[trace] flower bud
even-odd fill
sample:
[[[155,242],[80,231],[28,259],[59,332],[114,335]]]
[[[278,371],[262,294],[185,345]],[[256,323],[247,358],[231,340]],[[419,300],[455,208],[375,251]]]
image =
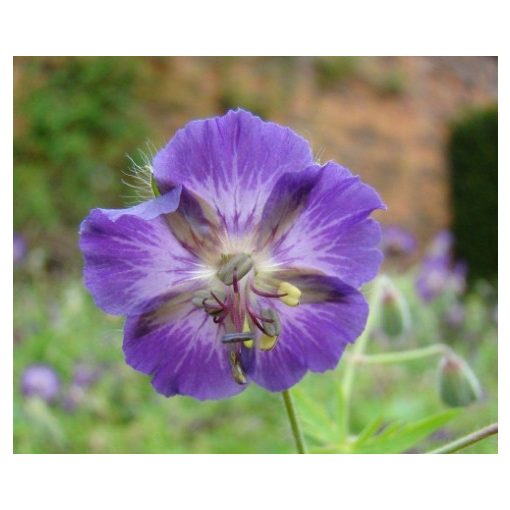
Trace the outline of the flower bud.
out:
[[[241,280],[253,267],[253,261],[250,255],[243,253],[229,257],[225,257],[220,266],[217,272],[218,278],[226,285],[232,285],[234,281],[234,272],[237,280]]]
[[[392,338],[397,338],[404,334],[410,327],[410,315],[407,302],[403,296],[390,280],[387,280],[382,296],[381,319],[381,327],[386,336]]]
[[[467,363],[461,358],[451,352],[441,359],[439,369],[439,389],[441,398],[444,403],[452,407],[461,407],[466,406],[481,398],[481,389],[479,381]]]

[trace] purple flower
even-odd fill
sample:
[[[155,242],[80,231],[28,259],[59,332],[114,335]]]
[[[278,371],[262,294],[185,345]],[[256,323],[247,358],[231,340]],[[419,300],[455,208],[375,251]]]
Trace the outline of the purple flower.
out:
[[[416,281],[416,289],[420,297],[427,302],[434,299],[445,291],[450,290],[457,294],[464,292],[466,287],[466,280],[467,266],[461,262],[454,263],[452,255],[453,237],[449,231],[441,231],[433,241],[423,261],[421,269]]]
[[[321,166],[315,163],[308,143],[290,130],[240,110],[216,118],[188,123],[153,159],[153,176],[161,196],[126,210],[93,209],[81,225],[80,246],[85,258],[84,279],[98,306],[110,314],[126,315],[123,350],[128,365],[151,376],[154,389],[167,396],[180,394],[202,399],[216,399],[238,394],[251,381],[271,391],[283,391],[298,382],[308,370],[319,372],[335,368],[347,344],[354,341],[364,329],[369,308],[358,287],[375,277],[382,260],[379,224],[367,217],[376,209],[386,208],[375,191],[333,161]]]
[[[22,375],[21,382],[21,392],[27,397],[37,397],[49,403],[55,400],[59,393],[60,389],[60,382],[57,374],[50,366],[43,364],[34,364],[27,366]]]
[[[14,264],[20,263],[24,258],[26,254],[27,250],[26,243],[23,237],[19,234],[14,233],[13,238],[13,260]]]
[[[417,242],[413,234],[407,230],[397,225],[392,225],[383,228],[382,235],[381,249],[382,249],[386,256],[411,255],[416,250]]]
[[[453,235],[450,231],[444,230],[438,233],[428,248],[426,255],[426,260],[434,260],[438,261],[442,259],[443,260],[448,261],[451,259],[454,241]]]
[[[95,383],[101,376],[102,369],[95,367],[81,362],[76,364],[74,372],[72,384],[75,386],[85,389]]]

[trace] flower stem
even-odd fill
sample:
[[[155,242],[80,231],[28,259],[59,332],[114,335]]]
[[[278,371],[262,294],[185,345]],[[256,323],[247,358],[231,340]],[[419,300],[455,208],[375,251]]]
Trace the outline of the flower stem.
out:
[[[296,415],[295,408],[292,397],[289,390],[284,390],[282,394],[285,406],[296,445],[297,453],[302,454],[306,454],[306,448],[303,435]]]
[[[371,334],[374,325],[379,317],[380,310],[382,299],[382,294],[385,282],[385,278],[383,274],[375,281],[372,289],[372,293],[369,304],[369,314],[365,329],[362,334],[355,343],[352,352],[352,356],[346,358],[346,367],[342,381],[342,390],[345,401],[345,422],[348,430],[350,419],[350,405],[351,395],[355,376],[356,364],[356,359],[362,357]]]
[[[449,347],[443,344],[434,344],[423,348],[401,351],[397,351],[388,353],[371,355],[363,355],[363,354],[352,356],[352,362],[359,364],[388,364],[406,362],[424,358],[436,355],[442,355],[446,354],[450,351]]]
[[[496,422],[472,433],[462,437],[443,446],[428,452],[432,454],[444,454],[453,453],[467,447],[493,435],[498,433],[498,423]]]

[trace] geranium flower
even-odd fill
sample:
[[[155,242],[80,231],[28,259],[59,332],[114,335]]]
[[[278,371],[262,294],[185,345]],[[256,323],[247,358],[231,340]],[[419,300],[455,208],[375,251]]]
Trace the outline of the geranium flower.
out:
[[[58,376],[53,368],[44,364],[33,364],[26,367],[21,378],[21,390],[23,395],[27,397],[34,397],[39,398],[49,403],[53,402],[57,397],[60,391],[60,381]]]
[[[383,253],[387,256],[402,256],[412,255],[415,251],[417,247],[417,242],[415,236],[409,231],[404,228],[397,225],[391,225],[383,228],[381,247]]]
[[[454,262],[452,253],[454,240],[452,234],[447,231],[441,231],[434,239],[425,256],[415,283],[416,291],[423,301],[430,302],[446,291],[451,291],[455,294],[460,294],[464,292],[466,288],[466,282],[467,266],[462,262]]]
[[[368,306],[358,287],[375,277],[381,262],[379,224],[367,217],[376,209],[385,207],[376,192],[345,168],[331,162],[322,166],[314,162],[308,142],[290,130],[240,110],[216,118],[190,122],[152,159],[153,177],[161,195],[131,208],[118,210],[93,209],[81,225],[80,246],[85,258],[85,282],[99,307],[107,312],[126,316],[123,347],[127,364],[152,377],[154,389],[167,396],[181,394],[203,399],[219,399],[239,393],[252,381],[271,391],[284,391],[299,381],[308,370],[319,372],[335,368],[346,346],[360,335],[366,323]]]

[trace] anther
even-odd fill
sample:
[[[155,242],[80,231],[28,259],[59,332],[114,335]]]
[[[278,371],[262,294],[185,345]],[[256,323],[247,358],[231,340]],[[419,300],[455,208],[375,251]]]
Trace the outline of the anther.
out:
[[[219,314],[221,312],[225,310],[225,303],[221,300],[225,298],[225,294],[221,291],[216,291],[216,293],[206,290],[202,290],[195,293],[192,298],[192,304],[199,308],[203,308],[208,314],[213,315]]]
[[[250,332],[239,332],[235,333],[228,333],[224,335],[223,336],[221,342],[226,344],[243,342],[247,340],[253,340],[254,338],[254,334]]]
[[[278,314],[274,309],[269,308],[262,310],[261,314],[262,318],[262,325],[263,331],[267,336],[272,337],[277,337],[280,333],[281,329],[281,325]]]
[[[243,333],[247,333],[251,332],[251,330],[248,319],[249,318],[245,317],[243,329]],[[247,348],[249,349],[253,348],[254,343],[254,339],[251,339],[243,341],[243,345]]]
[[[222,264],[217,272],[218,278],[226,285],[233,285],[235,283],[237,288],[237,282],[241,280],[253,267],[253,261],[250,255],[242,253],[226,259]]]
[[[278,294],[285,294],[279,298],[285,304],[289,306],[295,306],[299,305],[302,293],[300,289],[288,282],[281,282],[278,288]]]
[[[241,366],[241,362],[240,357],[238,353],[234,351],[229,351],[229,363],[230,361],[232,375],[236,383],[243,385],[247,383],[247,380],[244,372]]]
[[[258,343],[260,350],[265,351],[269,351],[273,349],[276,345],[278,340],[278,336],[271,336],[264,334],[259,338],[259,343]]]

